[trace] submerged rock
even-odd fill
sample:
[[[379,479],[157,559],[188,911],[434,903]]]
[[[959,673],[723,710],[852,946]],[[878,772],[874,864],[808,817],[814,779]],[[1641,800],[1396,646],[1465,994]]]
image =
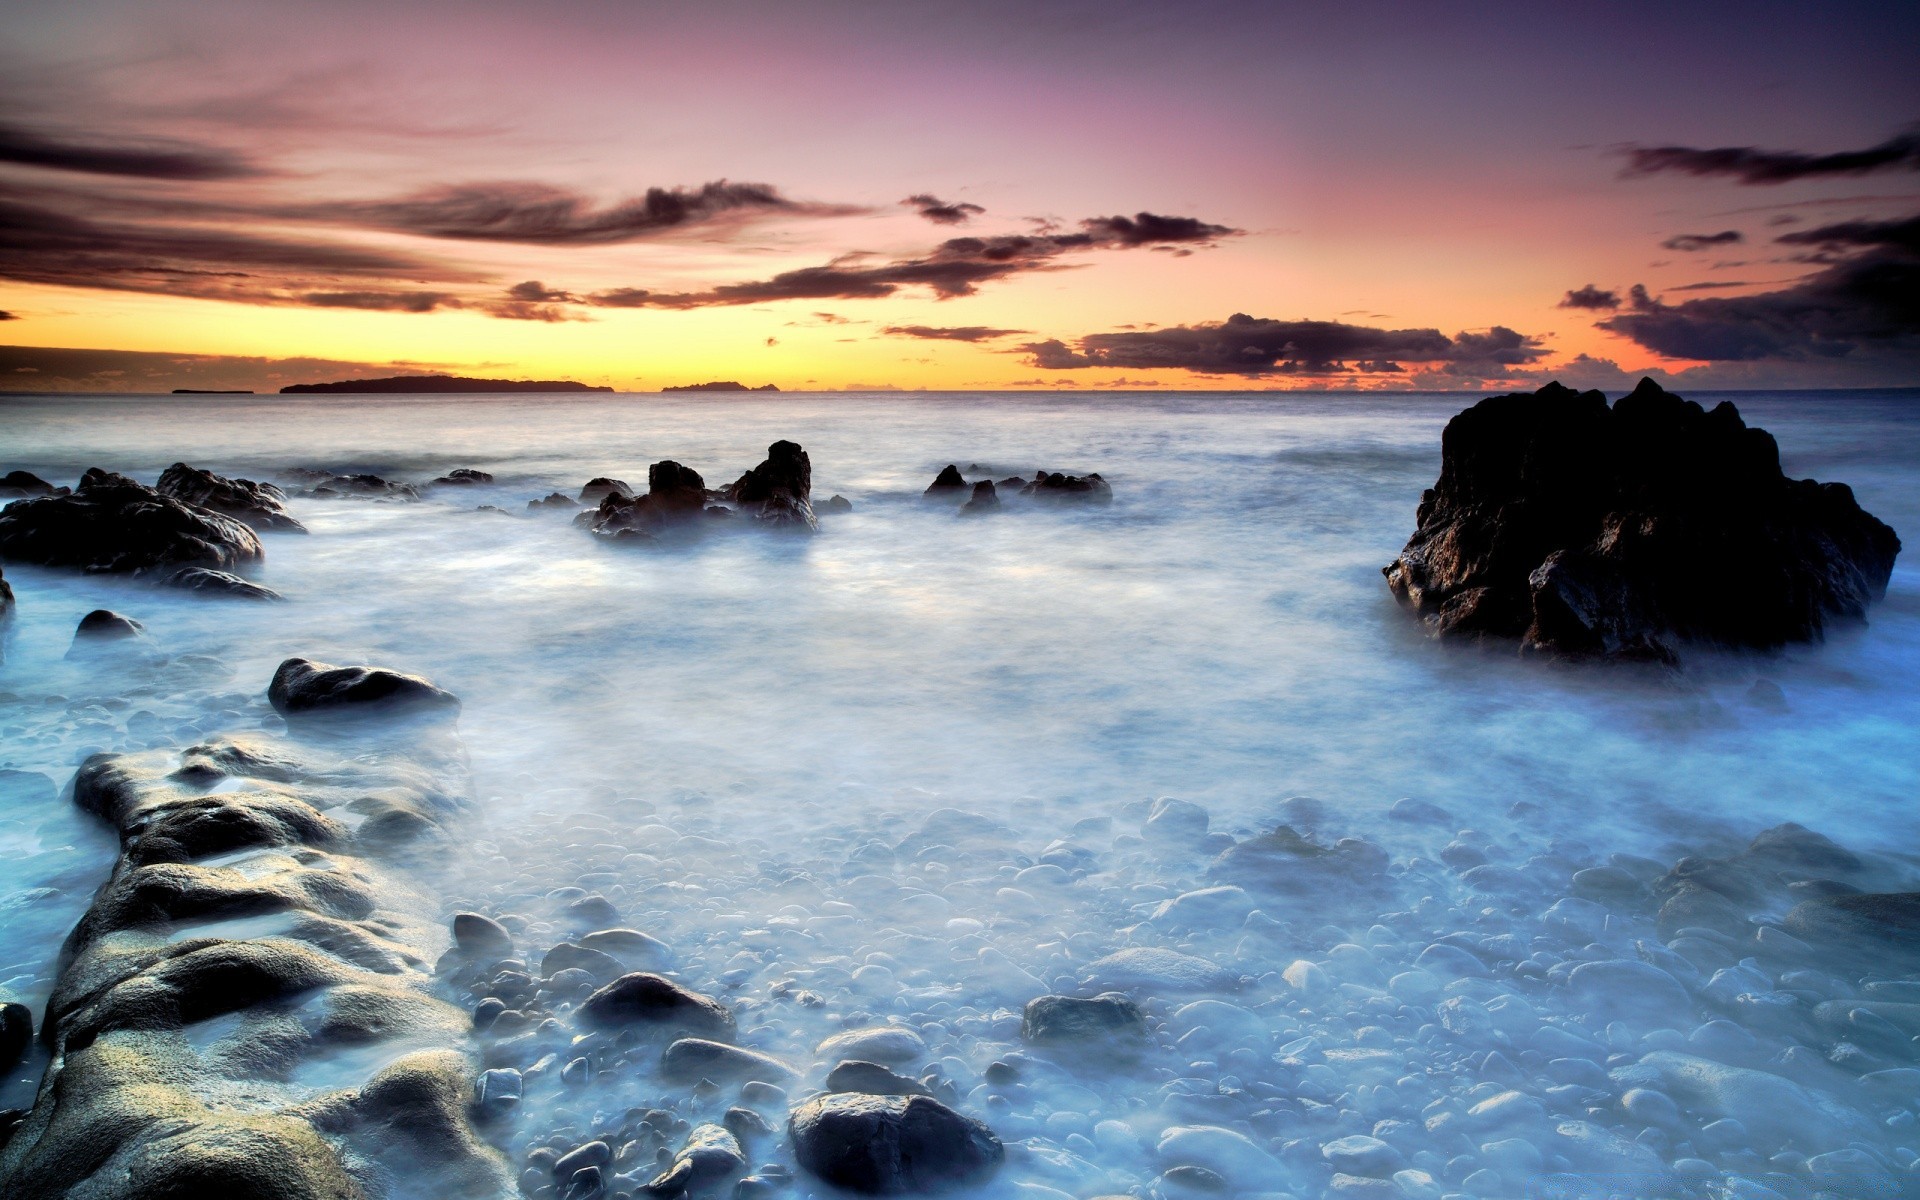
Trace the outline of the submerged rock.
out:
[[[260,601],[278,601],[284,599],[279,592],[231,573],[204,567],[184,567],[167,576],[165,583],[169,587],[241,599]]]
[[[675,1156],[669,1168],[648,1182],[643,1189],[648,1195],[673,1196],[708,1188],[745,1169],[745,1156],[734,1134],[722,1125],[704,1124],[692,1129],[685,1144]]]
[[[723,1004],[656,974],[637,972],[624,975],[591,994],[580,1006],[579,1017],[584,1024],[597,1028],[644,1027],[651,1026],[730,1038],[735,1028],[735,1017]]]
[[[54,495],[58,490],[53,485],[33,474],[23,470],[14,470],[0,477],[0,498],[10,499],[16,498]]]
[[[1900,543],[1893,530],[1862,510],[1845,484],[1786,479],[1771,435],[1746,426],[1730,401],[1708,411],[1645,380],[1610,408],[1602,395],[1550,384],[1536,393],[1489,397],[1452,419],[1443,434],[1441,475],[1419,504],[1417,531],[1385,573],[1390,587],[1436,638],[1518,640],[1523,649],[1563,656],[1672,661],[1685,642],[1761,648],[1818,639],[1833,621],[1861,618],[1884,593]]]
[[[808,1101],[792,1112],[788,1129],[799,1165],[828,1183],[860,1194],[885,1195],[942,1191],[979,1185],[998,1170],[1006,1153],[1001,1141],[983,1124],[925,1096],[893,1097],[831,1092]]]
[[[255,530],[238,520],[161,493],[125,477],[90,468],[74,493],[16,501],[0,511],[0,559],[102,572],[139,574],[184,566],[205,566],[226,570],[261,561],[265,554]]]
[[[632,489],[623,481],[607,477],[596,477],[584,485],[578,494],[578,502],[583,505],[599,505],[607,496],[616,495],[630,500],[634,495]]]
[[[111,610],[97,609],[86,614],[77,625],[73,641],[77,645],[89,642],[102,643],[140,638],[145,636],[145,626],[138,621]]]
[[[893,1096],[932,1095],[931,1091],[919,1081],[900,1075],[880,1064],[861,1060],[848,1060],[838,1063],[828,1074],[823,1084],[828,1092]]]
[[[415,501],[420,499],[419,489],[410,484],[388,480],[375,474],[364,473],[348,475],[328,475],[316,482],[309,490],[310,495],[321,498],[345,498],[387,501]]]
[[[283,715],[359,714],[374,711],[391,711],[456,713],[460,705],[457,698],[422,677],[378,667],[360,666],[339,667],[302,658],[291,658],[279,664],[268,690],[269,703]]]
[[[957,497],[969,487],[956,464],[949,464],[938,473],[935,480],[924,490],[923,495],[933,498]]]
[[[1093,1042],[1138,1041],[1146,1037],[1145,1019],[1138,1005],[1123,995],[1108,994],[1089,999],[1055,995],[1038,997],[1028,1002],[1023,1012],[1021,1034],[1026,1041],[1040,1045]]]
[[[914,1030],[898,1026],[879,1026],[849,1031],[833,1036],[820,1043],[815,1052],[821,1059],[829,1061],[855,1059],[895,1065],[913,1062],[927,1054],[928,1048],[924,1038]]]
[[[997,512],[1002,508],[992,480],[981,480],[973,485],[971,496],[957,511],[963,516],[982,515]]]
[[[662,1073],[668,1079],[681,1082],[695,1082],[703,1079],[715,1081],[754,1081],[779,1085],[787,1084],[798,1078],[799,1072],[771,1056],[761,1052],[700,1038],[684,1038],[671,1042],[662,1056]]]
[[[239,478],[231,479],[177,462],[159,476],[156,488],[160,493],[209,510],[237,518],[257,530],[305,533],[307,528],[285,510],[285,492],[273,484]]]
[[[1036,473],[1035,479],[1020,489],[1020,496],[1042,501],[1110,504],[1113,499],[1111,485],[1095,472],[1081,478],[1057,472],[1043,472]]]
[[[781,440],[769,446],[766,459],[724,490],[724,495],[756,518],[773,526],[810,532],[818,528],[811,502],[811,470],[809,457],[797,443]]]
[[[488,472],[467,468],[453,469],[445,475],[436,478],[430,483],[441,486],[469,486],[494,483],[494,477]]]
[[[1905,968],[1920,962],[1920,892],[1829,895],[1801,902],[1786,914],[1785,930],[1820,951],[1857,962],[1874,962]]]

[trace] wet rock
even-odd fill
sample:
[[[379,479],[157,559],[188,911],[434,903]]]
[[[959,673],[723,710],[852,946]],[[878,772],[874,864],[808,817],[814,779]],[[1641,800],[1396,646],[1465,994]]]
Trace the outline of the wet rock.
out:
[[[969,488],[956,464],[949,464],[939,472],[935,479],[925,490],[923,495],[934,498],[956,497]]]
[[[1153,924],[1170,928],[1215,929],[1230,928],[1240,924],[1254,907],[1252,899],[1244,889],[1232,886],[1216,886],[1183,893],[1160,904],[1150,918]]]
[[[1250,891],[1285,897],[1313,899],[1323,904],[1347,896],[1363,895],[1377,889],[1384,877],[1388,861],[1385,852],[1371,843],[1346,838],[1330,848],[1301,836],[1293,827],[1283,825],[1268,833],[1237,843],[1220,853],[1208,867],[1208,880],[1242,887]]]
[[[141,639],[145,637],[145,626],[138,621],[111,610],[97,609],[86,614],[77,625],[69,655],[88,646]]]
[[[1224,1179],[1237,1191],[1248,1192],[1278,1189],[1284,1179],[1283,1167],[1266,1150],[1241,1133],[1217,1126],[1189,1125],[1172,1127],[1164,1132],[1156,1148],[1159,1159],[1171,1166],[1199,1167]]]
[[[242,521],[256,530],[305,533],[306,527],[285,510],[285,492],[275,485],[240,478],[230,479],[177,462],[159,476],[156,489],[159,493]]]
[[[455,944],[462,953],[478,957],[491,956],[497,959],[511,956],[513,949],[512,938],[505,928],[490,918],[477,913],[461,912],[452,917],[451,929]]]
[[[538,511],[548,509],[572,509],[578,507],[578,502],[563,493],[555,492],[542,498],[528,501],[526,506],[529,511]]]
[[[1207,836],[1210,819],[1208,811],[1202,806],[1172,797],[1162,797],[1155,801],[1141,829],[1142,835],[1150,840],[1183,845],[1196,845]]]
[[[684,1038],[672,1042],[663,1053],[662,1070],[666,1078],[679,1082],[694,1082],[705,1079],[717,1082],[748,1081],[785,1085],[798,1078],[798,1071],[770,1055],[745,1048],[698,1038]]]
[[[521,1072],[510,1068],[488,1070],[481,1073],[476,1088],[476,1103],[489,1114],[497,1114],[515,1106],[520,1102],[523,1092],[523,1081]]]
[[[54,495],[57,489],[53,485],[33,474],[23,470],[14,470],[0,477],[0,498],[10,499]]]
[[[388,480],[374,474],[364,473],[345,475],[329,475],[315,483],[308,491],[309,495],[319,498],[411,502],[421,498],[418,489],[410,484]]]
[[[835,494],[818,507],[818,514],[823,515],[835,515],[851,513],[853,509],[851,502],[842,495]]]
[[[1772,437],[1746,426],[1730,401],[1707,411],[1646,381],[1610,408],[1599,391],[1578,393],[1553,383],[1535,393],[1488,398],[1452,419],[1443,436],[1441,477],[1420,503],[1417,531],[1385,573],[1392,591],[1436,637],[1515,639],[1527,650],[1571,657],[1673,661],[1684,642],[1766,648],[1819,638],[1830,622],[1862,618],[1869,604],[1883,596],[1900,542],[1891,529],[1860,509],[1846,485],[1786,479]]]
[[[900,1075],[877,1063],[855,1060],[839,1062],[829,1073],[823,1083],[827,1092],[891,1096],[932,1095],[931,1091],[918,1081]]]
[[[432,480],[432,484],[442,486],[469,486],[494,483],[494,477],[488,472],[467,468],[458,468]]]
[[[1157,947],[1132,947],[1089,963],[1083,982],[1120,989],[1137,988],[1157,992],[1216,990],[1232,986],[1237,980],[1209,960]]]
[[[1657,1021],[1678,1019],[1691,1011],[1691,1000],[1685,988],[1668,973],[1647,963],[1626,959],[1581,963],[1568,976],[1568,984],[1585,1011],[1592,1012],[1604,1020],[1620,1019]]]
[[[1034,480],[1021,489],[1020,496],[1041,501],[1100,504],[1109,504],[1113,501],[1111,485],[1096,473],[1078,477],[1056,472],[1038,472]]]
[[[1799,1144],[1830,1144],[1858,1134],[1864,1126],[1863,1118],[1829,1098],[1775,1074],[1668,1051],[1653,1051],[1638,1062],[1610,1072],[1617,1084],[1650,1088],[1662,1092],[1683,1105],[1716,1118],[1731,1118],[1743,1124],[1755,1137]]]
[[[1142,1040],[1146,1037],[1145,1019],[1139,1006],[1125,996],[1111,994],[1088,998],[1051,995],[1038,997],[1028,1002],[1023,1012],[1021,1034],[1026,1041],[1039,1045]]]
[[[917,1031],[898,1026],[879,1026],[848,1031],[831,1037],[820,1043],[815,1052],[820,1059],[827,1061],[856,1059],[894,1065],[914,1062],[926,1055],[928,1049],[925,1041]]]
[[[758,520],[773,527],[808,532],[818,528],[811,502],[811,470],[809,457],[798,444],[783,440],[769,446],[766,459],[724,490],[724,495]]]
[[[0,510],[0,559],[101,572],[141,574],[196,564],[226,570],[263,560],[264,551],[255,531],[238,520],[162,494],[123,476],[90,468],[74,493],[17,501]]]
[[[1909,965],[1920,959],[1920,892],[1870,893],[1827,896],[1803,901],[1788,912],[1784,924],[1787,931],[1818,950],[1855,963],[1881,961]]]
[[[672,949],[664,942],[640,931],[624,928],[597,929],[576,939],[579,945],[609,955],[629,966],[668,966],[673,960]]]
[[[181,568],[168,575],[164,581],[169,587],[212,595],[255,601],[279,601],[284,597],[273,589],[246,579],[229,572],[194,566]]]
[[[1321,1147],[1321,1156],[1339,1172],[1360,1176],[1388,1176],[1404,1167],[1406,1161],[1399,1151],[1378,1138],[1364,1135],[1353,1135],[1332,1140]]]
[[[658,975],[636,971],[621,977],[594,992],[582,1004],[578,1013],[583,1023],[596,1028],[651,1027],[730,1037],[736,1025],[732,1012],[716,1000],[694,992]]]
[[[20,1062],[32,1040],[33,1022],[31,1010],[24,1005],[16,1002],[0,1002],[0,1075],[9,1072]]]
[[[550,978],[565,970],[579,970],[602,982],[618,977],[625,969],[619,961],[605,952],[563,941],[550,949],[541,959],[541,974]]]
[[[1006,1155],[1001,1141],[983,1124],[924,1096],[892,1097],[829,1093],[812,1099],[793,1111],[788,1130],[800,1166],[830,1184],[861,1194],[886,1195],[941,1191],[979,1185],[996,1172]]]
[[[607,496],[614,495],[627,499],[633,498],[634,494],[631,488],[623,481],[607,477],[596,477],[583,486],[578,496],[578,502],[582,505],[598,506]]]
[[[960,516],[976,516],[999,512],[1002,506],[992,481],[982,480],[974,484],[969,498],[958,510]]]
[[[354,715],[375,712],[430,713],[452,715],[459,710],[459,700],[422,677],[367,665],[339,667],[302,658],[289,658],[279,665],[267,691],[270,704],[284,716]]]
[[[745,1156],[734,1134],[721,1125],[704,1124],[694,1128],[668,1169],[648,1182],[642,1189],[649,1196],[670,1196],[708,1188],[746,1169]]]

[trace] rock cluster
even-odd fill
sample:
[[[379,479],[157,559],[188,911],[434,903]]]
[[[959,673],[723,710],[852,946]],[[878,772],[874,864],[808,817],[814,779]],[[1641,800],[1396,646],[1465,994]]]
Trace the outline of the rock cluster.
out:
[[[811,532],[818,528],[811,502],[811,467],[805,451],[795,443],[781,440],[769,447],[767,459],[724,488],[710,490],[696,471],[669,459],[650,466],[647,493],[637,495],[623,482],[606,477],[592,480],[580,491],[581,502],[596,505],[575,517],[576,523],[598,535],[616,540],[645,542],[694,532],[711,521],[745,516],[761,527]]]
[[[156,488],[158,492],[196,506],[239,519],[256,530],[306,533],[306,527],[285,510],[285,492],[274,484],[242,479],[230,479],[177,462],[160,475]]]
[[[201,566],[228,571],[260,562],[265,554],[257,534],[245,523],[97,468],[88,470],[73,493],[15,501],[0,511],[0,559],[97,572],[164,575],[184,566]]]
[[[1731,401],[1707,410],[1646,380],[1610,408],[1602,395],[1550,384],[1537,392],[1488,398],[1450,420],[1443,435],[1441,477],[1420,501],[1417,530],[1385,574],[1393,592],[1436,638],[1517,640],[1524,649],[1566,657],[1674,661],[1685,643],[1761,648],[1817,639],[1835,621],[1858,619],[1884,594],[1900,543],[1893,530],[1861,509],[1847,485],[1785,478],[1773,437],[1745,425]]]
[[[468,1127],[471,1069],[463,1053],[465,1015],[428,995],[427,957],[435,935],[400,867],[408,846],[442,828],[457,812],[459,755],[413,737],[406,751],[369,743],[338,757],[294,742],[226,737],[187,747],[90,758],[74,780],[74,801],[118,832],[121,849],[114,871],[69,939],[43,1033],[53,1056],[40,1097],[0,1147],[0,1193],[25,1200],[85,1195],[111,1200],[160,1197],[375,1198],[424,1187],[463,1195],[503,1195],[509,1186],[502,1161]],[[18,1030],[10,1013],[0,1013],[6,1043]]]
[[[1000,509],[999,492],[1009,492],[1031,501],[1105,505],[1113,502],[1112,486],[1098,473],[1074,476],[1058,472],[1039,471],[1030,479],[1015,476],[997,481],[982,479],[969,484],[956,464],[947,464],[922,494],[928,499],[951,501],[964,498],[961,515],[975,515]]]

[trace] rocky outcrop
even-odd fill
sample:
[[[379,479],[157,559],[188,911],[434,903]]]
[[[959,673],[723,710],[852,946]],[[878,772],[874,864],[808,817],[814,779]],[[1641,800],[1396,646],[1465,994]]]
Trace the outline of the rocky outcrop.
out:
[[[30,472],[15,469],[0,477],[0,498],[6,499],[54,495],[58,489],[51,484]]]
[[[956,464],[949,464],[937,474],[935,479],[922,494],[930,498],[956,498],[965,492],[969,487]]]
[[[811,504],[811,469],[809,457],[797,443],[781,440],[769,446],[766,459],[729,486],[723,494],[743,511],[770,526],[809,532],[817,529],[817,520]]]
[[[1110,504],[1113,500],[1111,485],[1095,472],[1083,477],[1067,475],[1059,472],[1041,472],[1037,473],[1033,480],[1020,489],[1021,496],[1040,501],[1099,504]]]
[[[1443,435],[1441,477],[1420,501],[1417,531],[1385,573],[1391,589],[1436,638],[1517,640],[1524,649],[1565,657],[1673,661],[1686,643],[1762,648],[1818,639],[1834,621],[1859,619],[1884,594],[1900,543],[1893,530],[1861,509],[1848,486],[1785,478],[1773,437],[1745,425],[1731,401],[1707,410],[1646,380],[1610,408],[1602,395],[1550,384],[1536,393],[1490,397],[1451,419]]]
[[[803,1168],[832,1185],[862,1194],[883,1195],[943,1191],[978,1185],[996,1173],[1005,1156],[1004,1146],[987,1126],[926,1096],[881,1096],[852,1093],[828,1093],[803,1103],[790,1115],[789,1130],[797,1160]]]
[[[292,658],[279,664],[268,689],[268,701],[286,718],[326,716],[349,717],[401,712],[455,715],[460,707],[458,698],[422,677],[379,667],[361,666],[340,667],[303,658]]]
[[[346,475],[328,475],[316,481],[308,490],[309,495],[318,498],[343,499],[367,499],[379,501],[414,501],[420,499],[419,490],[411,484],[388,480],[375,474],[363,473]]]
[[[277,601],[283,598],[277,591],[231,573],[204,567],[184,567],[170,574],[165,581],[167,586],[191,591],[255,601]]]
[[[993,482],[989,480],[980,480],[973,485],[970,498],[958,509],[960,516],[974,516],[995,513],[1001,510],[1001,504]]]
[[[494,478],[489,472],[468,468],[453,469],[445,475],[436,478],[430,483],[440,486],[469,486],[494,483]]]
[[[74,493],[16,501],[0,511],[0,559],[99,572],[142,574],[193,565],[229,570],[262,561],[265,554],[258,536],[246,523],[164,494],[128,478],[96,469],[89,469]]]
[[[649,492],[638,496],[610,490],[602,497],[597,508],[576,519],[596,534],[611,537],[653,537],[706,516],[708,492],[699,473],[673,460],[664,460],[649,467]]]
[[[511,1191],[504,1163],[475,1137],[468,1123],[473,1067],[466,1054],[468,1016],[430,996],[428,969],[442,938],[428,905],[408,885],[423,842],[444,856],[444,829],[457,813],[465,781],[457,747],[410,731],[405,744],[371,737],[336,753],[284,740],[248,736],[87,760],[74,781],[74,801],[118,832],[121,850],[112,875],[69,938],[42,1034],[53,1056],[35,1104],[0,1152],[0,1193],[16,1200],[231,1197],[247,1200],[371,1200],[424,1192],[500,1198]]]
[[[578,503],[585,505],[597,505],[610,495],[618,495],[624,498],[632,498],[634,494],[630,486],[623,481],[607,477],[596,477],[583,486],[578,497]]]
[[[240,478],[230,479],[177,462],[159,476],[156,489],[160,493],[206,509],[239,519],[257,530],[305,533],[307,528],[285,510],[285,492],[275,485]]]

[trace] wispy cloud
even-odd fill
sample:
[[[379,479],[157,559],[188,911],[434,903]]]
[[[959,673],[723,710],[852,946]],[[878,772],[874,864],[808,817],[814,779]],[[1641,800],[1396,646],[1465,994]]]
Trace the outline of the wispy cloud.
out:
[[[980,326],[934,327],[922,325],[886,326],[882,331],[886,335],[933,340],[943,340],[975,343],[1028,332],[1020,329],[1004,329]]]
[[[1663,248],[1683,252],[1695,252],[1744,242],[1744,237],[1738,230],[1727,230],[1710,234],[1684,234],[1671,237],[1661,243]]]
[[[221,148],[162,139],[107,141],[69,140],[31,131],[17,126],[0,124],[0,162],[63,171],[154,180],[189,181],[229,180],[261,175],[267,172],[235,152]]]
[[[920,216],[936,224],[951,225],[967,224],[973,217],[986,213],[985,207],[965,202],[945,202],[930,194],[923,193],[911,196],[900,202],[904,206],[914,209]]]
[[[1745,147],[1698,148],[1681,146],[1628,146],[1616,151],[1628,160],[1621,173],[1624,178],[1666,173],[1729,178],[1746,185],[1771,185],[1812,178],[1865,175],[1878,172],[1920,170],[1920,131],[1909,131],[1867,149],[1819,154]]]

